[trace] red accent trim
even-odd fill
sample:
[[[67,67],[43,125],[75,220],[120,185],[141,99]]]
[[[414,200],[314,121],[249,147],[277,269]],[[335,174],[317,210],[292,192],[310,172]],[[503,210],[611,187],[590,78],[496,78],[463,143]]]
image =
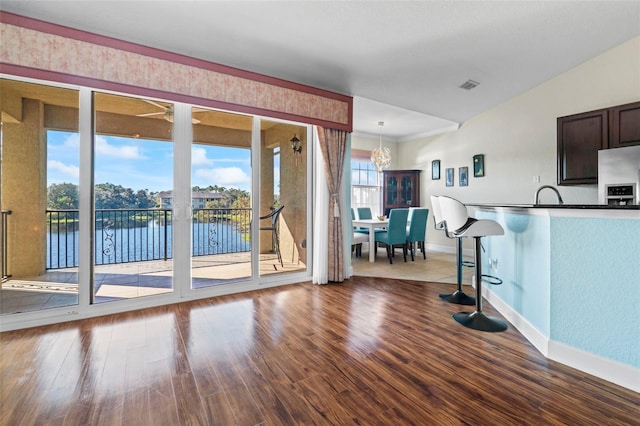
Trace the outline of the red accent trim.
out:
[[[352,132],[353,106],[353,97],[257,73],[198,59],[175,53],[84,31],[15,14],[8,12],[0,11],[0,22],[55,35],[156,58],[250,80],[298,91],[344,102],[348,104],[348,123],[344,124],[304,117],[305,121],[311,124],[324,123],[326,127]],[[167,92],[158,91],[122,84],[111,83],[99,80],[47,71],[31,69],[25,73],[19,74],[25,77],[44,79],[43,75],[49,74],[58,76],[53,81],[82,85],[87,85],[79,81],[91,81],[93,87],[117,91],[122,91],[126,87],[133,94],[161,97],[187,102],[186,99],[199,99],[188,96],[172,93],[167,98]],[[300,121],[300,116],[211,100],[206,100],[208,106],[218,105],[227,105],[224,109],[229,109],[229,105],[234,105],[233,111],[238,111],[263,115],[268,111],[270,116],[278,118],[295,117],[295,121]],[[14,67],[6,64],[1,65],[6,68]],[[29,70],[25,67],[16,67],[23,70]],[[101,82],[100,86],[95,86],[96,82]],[[219,106],[215,108],[224,108]]]
[[[345,124],[287,113],[260,108],[197,97],[118,83],[44,70],[10,64],[0,62],[0,73],[34,79],[87,87],[93,89],[106,90],[132,95],[164,99],[218,109],[248,114],[293,121],[351,132],[352,128],[351,124]]]

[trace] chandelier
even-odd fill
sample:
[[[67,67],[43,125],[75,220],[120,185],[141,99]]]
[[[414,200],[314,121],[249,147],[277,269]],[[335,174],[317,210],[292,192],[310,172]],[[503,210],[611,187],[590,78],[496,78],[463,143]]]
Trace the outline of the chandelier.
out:
[[[379,134],[379,139],[380,143],[379,147],[375,149],[372,153],[371,157],[371,161],[376,168],[378,172],[382,172],[382,171],[390,166],[391,160],[391,153],[389,148],[382,146],[382,128],[384,125],[384,121],[379,121],[378,125],[380,129]]]

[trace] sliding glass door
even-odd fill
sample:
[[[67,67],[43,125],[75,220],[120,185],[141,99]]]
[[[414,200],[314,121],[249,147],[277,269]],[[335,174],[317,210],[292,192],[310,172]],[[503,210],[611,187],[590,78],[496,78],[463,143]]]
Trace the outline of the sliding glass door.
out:
[[[251,160],[252,128],[253,120],[250,116],[193,107],[192,114],[193,138],[191,148],[191,186],[192,228],[191,263],[192,288],[196,289],[252,279],[251,237]]]
[[[1,78],[0,87],[2,111],[2,122],[0,138],[0,269],[3,275],[0,290],[0,315],[27,312],[78,305],[78,250],[80,221],[86,218],[79,216],[78,197],[80,185],[86,185],[79,180],[79,149],[78,124],[79,92],[75,90]]]
[[[307,175],[308,127],[263,119],[260,123],[260,190],[259,225],[260,276],[303,271],[307,269]]]
[[[121,304],[154,305],[139,299],[179,301],[199,293],[219,294],[215,286],[242,284],[246,289],[279,279],[281,274],[308,271],[308,162],[310,126],[154,99],[97,91],[87,88],[65,88],[2,78],[1,85],[3,112],[0,143],[0,208],[0,268],[2,275],[0,314],[31,312],[58,308],[57,316],[91,312],[88,306]]]
[[[94,93],[94,110],[95,118],[93,184],[94,196],[94,246],[93,303],[99,303],[167,293],[173,291],[173,211],[173,168],[174,144],[172,139],[173,119],[173,104],[103,93]]]

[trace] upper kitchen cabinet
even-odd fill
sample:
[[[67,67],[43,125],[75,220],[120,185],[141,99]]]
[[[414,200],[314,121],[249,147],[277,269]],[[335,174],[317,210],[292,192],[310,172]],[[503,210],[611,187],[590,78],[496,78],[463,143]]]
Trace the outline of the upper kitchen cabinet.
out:
[[[557,118],[557,150],[558,172],[558,185],[589,184],[597,184],[598,166],[598,150],[605,149],[609,146],[608,116],[609,111],[604,109]]]
[[[420,170],[397,170],[395,171],[383,171],[383,211],[385,215],[388,215],[390,209],[397,208],[420,207]]]
[[[640,102],[628,104],[557,118],[557,143],[558,185],[587,184],[597,184],[598,160],[598,151],[602,149],[617,148],[635,145],[640,145]]]
[[[616,148],[635,145],[640,145],[640,102],[609,108],[609,121],[610,125],[609,132],[609,148]]]

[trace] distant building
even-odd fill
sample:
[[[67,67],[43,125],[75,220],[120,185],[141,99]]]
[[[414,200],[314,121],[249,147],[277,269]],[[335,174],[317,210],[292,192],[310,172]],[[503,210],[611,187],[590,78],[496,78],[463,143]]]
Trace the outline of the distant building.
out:
[[[200,209],[205,208],[207,202],[212,201],[223,199],[223,195],[220,193],[211,192],[207,191],[193,191],[192,194],[192,208],[196,209]],[[173,207],[173,191],[163,191],[158,194],[160,201],[160,207],[165,209],[169,209]]]

